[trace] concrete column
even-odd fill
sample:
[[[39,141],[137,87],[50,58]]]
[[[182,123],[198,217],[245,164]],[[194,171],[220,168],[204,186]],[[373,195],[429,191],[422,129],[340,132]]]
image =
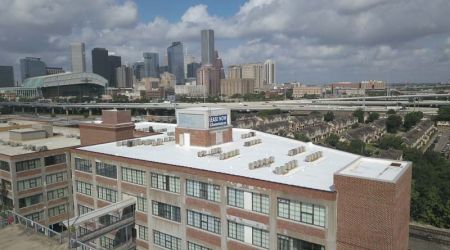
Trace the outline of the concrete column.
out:
[[[93,116],[92,115],[92,111],[93,110],[89,109],[89,117]]]
[[[66,111],[66,116],[70,115],[69,114],[69,110],[68,109],[64,110]]]
[[[36,106],[35,108],[35,114],[39,113],[38,112],[38,110]]]
[[[15,113],[15,106],[12,106],[12,113]]]
[[[22,107],[22,113],[25,113],[25,109],[26,108]]]
[[[149,110],[147,108],[146,110],[146,114],[148,117],[149,113]]]
[[[54,115],[55,113],[55,112],[54,108],[51,108],[51,114]]]

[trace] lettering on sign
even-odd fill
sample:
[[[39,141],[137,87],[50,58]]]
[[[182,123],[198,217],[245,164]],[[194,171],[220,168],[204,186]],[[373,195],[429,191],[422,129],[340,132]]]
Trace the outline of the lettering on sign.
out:
[[[209,119],[209,126],[210,128],[214,127],[223,126],[227,125],[227,115],[218,115],[216,116],[210,116]]]

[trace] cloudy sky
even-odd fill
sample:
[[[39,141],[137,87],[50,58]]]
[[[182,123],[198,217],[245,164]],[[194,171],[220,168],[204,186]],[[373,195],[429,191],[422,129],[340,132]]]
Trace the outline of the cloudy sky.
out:
[[[95,47],[104,47],[122,58],[122,63],[132,63],[140,60],[144,51],[159,51],[161,58],[172,41],[183,41],[189,53],[200,59],[200,29],[211,28],[215,30],[216,45],[225,65],[263,61],[270,58],[276,62],[277,78],[278,82],[297,81],[311,84],[338,81],[357,81],[367,79],[379,79],[391,82],[427,82],[448,81],[450,77],[450,2],[446,0],[234,0],[70,0],[0,0],[0,65],[14,65],[17,76],[19,58],[27,56],[41,57],[49,66],[61,66],[68,70],[68,45],[74,41],[85,41],[88,69],[90,70],[91,61],[90,50]]]

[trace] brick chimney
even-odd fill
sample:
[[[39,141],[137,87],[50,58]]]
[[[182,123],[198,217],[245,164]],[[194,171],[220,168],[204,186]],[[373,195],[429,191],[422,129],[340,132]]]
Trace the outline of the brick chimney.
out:
[[[128,110],[102,110],[102,122],[98,123],[83,123],[79,125],[80,131],[80,138],[82,146],[104,143],[122,140],[129,139],[133,138],[133,134],[135,125],[131,120],[131,112]]]

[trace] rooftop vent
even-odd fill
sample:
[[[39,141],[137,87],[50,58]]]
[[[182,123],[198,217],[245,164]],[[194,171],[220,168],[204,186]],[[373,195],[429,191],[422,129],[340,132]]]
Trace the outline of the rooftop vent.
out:
[[[215,147],[217,148],[213,148],[208,152],[205,150],[200,151],[197,153],[198,157],[204,157],[208,155],[213,155],[220,154],[222,153],[222,149],[219,147]]]
[[[244,146],[248,147],[253,146],[257,144],[260,144],[261,143],[261,139],[255,139],[248,141],[244,142]]]
[[[228,152],[222,153],[219,155],[219,159],[222,160],[228,159],[235,156],[239,155],[240,153],[239,149],[234,149],[236,150],[232,150]]]
[[[292,160],[286,163],[285,164],[285,165],[277,167],[273,170],[273,174],[274,173],[278,175],[285,175],[291,171],[291,170],[296,168],[298,167],[298,163],[297,160]]]
[[[311,162],[315,161],[323,156],[323,152],[322,151],[319,151],[315,152],[306,156],[305,159],[306,162]]]
[[[167,132],[167,128],[163,128],[155,130],[155,132],[160,133],[162,133]]]
[[[174,131],[170,131],[166,133],[168,134],[166,135],[171,136],[175,136],[175,132]]]
[[[394,162],[390,164],[390,166],[395,167],[400,167],[401,165],[401,163],[394,163]]]
[[[292,156],[305,152],[306,150],[305,146],[302,146],[295,148],[288,151],[288,156]]]
[[[244,134],[241,135],[241,139],[245,139],[256,136],[256,133],[252,131],[251,132]]]
[[[248,165],[248,166],[250,170],[257,169],[263,167],[267,167],[271,165],[274,161],[275,160],[274,156],[269,156],[271,157],[261,159],[256,161],[250,162]]]

